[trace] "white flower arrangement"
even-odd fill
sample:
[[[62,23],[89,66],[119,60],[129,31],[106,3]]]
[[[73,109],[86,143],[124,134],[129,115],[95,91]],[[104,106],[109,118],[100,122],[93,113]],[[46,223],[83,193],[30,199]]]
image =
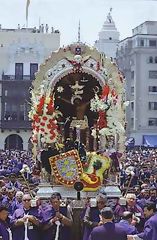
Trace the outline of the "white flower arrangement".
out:
[[[23,164],[23,166],[21,170],[20,171],[21,174],[27,173],[30,174],[31,172],[29,166],[27,164]]]
[[[91,111],[97,112],[100,111],[106,111],[104,110],[108,109],[109,106],[107,102],[102,99],[99,99],[98,95],[96,93],[95,96],[92,100],[91,99],[90,106]]]
[[[58,92],[61,93],[65,90],[64,89],[62,86],[59,86],[57,89]]]

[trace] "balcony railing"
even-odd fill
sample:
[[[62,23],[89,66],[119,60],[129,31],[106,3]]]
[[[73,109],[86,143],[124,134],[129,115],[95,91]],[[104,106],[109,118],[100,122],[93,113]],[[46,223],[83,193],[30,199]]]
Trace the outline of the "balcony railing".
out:
[[[15,80],[19,81],[20,79],[20,81],[25,80],[27,81],[34,80],[34,76],[26,75],[24,75],[20,77],[21,76],[10,75],[6,75],[2,74],[2,80],[11,80],[15,81]]]
[[[28,121],[24,121],[18,120],[20,121],[16,120],[2,120],[1,119],[0,124],[1,129],[8,129],[10,130],[14,129],[18,130],[22,129],[26,130],[31,129],[31,122],[27,120]]]

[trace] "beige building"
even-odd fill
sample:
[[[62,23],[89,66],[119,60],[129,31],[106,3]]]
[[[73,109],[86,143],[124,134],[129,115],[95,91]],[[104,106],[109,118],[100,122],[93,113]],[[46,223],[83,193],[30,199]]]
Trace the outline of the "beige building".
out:
[[[0,149],[12,149],[16,148],[21,149],[28,149],[29,142],[31,134],[31,124],[28,119],[29,103],[29,90],[32,85],[32,79],[34,81],[35,73],[38,69],[39,65],[44,62],[44,60],[50,56],[53,51],[57,50],[60,46],[60,32],[52,28],[49,31],[49,27],[46,23],[45,27],[42,23],[38,30],[36,27],[32,28],[22,28],[18,25],[18,29],[4,29],[0,26],[0,113]]]
[[[117,62],[120,69],[124,74],[126,78],[126,92],[127,98],[130,102],[130,105],[127,110],[127,131],[128,137],[131,137],[135,139],[135,144],[138,145],[157,146],[157,21],[146,21],[132,30],[132,36],[125,39],[119,42],[117,54]]]

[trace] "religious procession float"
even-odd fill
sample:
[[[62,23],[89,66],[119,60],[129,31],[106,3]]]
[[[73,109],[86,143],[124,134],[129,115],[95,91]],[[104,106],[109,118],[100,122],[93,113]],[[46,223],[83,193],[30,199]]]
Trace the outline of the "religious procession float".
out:
[[[67,195],[71,196],[74,191],[74,188],[84,196],[88,194],[94,196],[101,188],[109,183],[113,184],[118,183],[118,178],[119,164],[124,160],[125,144],[125,110],[126,106],[124,85],[125,81],[121,72],[119,71],[115,62],[101,54],[94,48],[80,42],[61,48],[57,51],[52,53],[40,67],[32,86],[31,95],[31,109],[29,113],[29,117],[32,122],[32,136],[33,152],[34,158],[41,162],[42,174],[42,178],[51,184],[54,190],[58,189],[64,196],[64,191],[68,191]]]

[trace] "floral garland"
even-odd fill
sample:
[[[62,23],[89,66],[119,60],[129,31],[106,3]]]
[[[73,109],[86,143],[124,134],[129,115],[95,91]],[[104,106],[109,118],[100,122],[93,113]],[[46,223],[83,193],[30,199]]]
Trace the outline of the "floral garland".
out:
[[[31,91],[32,97],[32,103],[31,110],[29,113],[29,118],[32,122],[32,137],[31,139],[33,144],[37,146],[41,146],[40,145],[45,143],[46,144],[56,143],[58,141],[59,137],[59,132],[57,122],[57,118],[62,114],[54,108],[54,98],[50,91],[51,90],[43,92],[43,86],[41,86],[40,91],[37,95],[33,90]]]
[[[99,116],[97,121],[96,128],[92,130],[92,134],[95,138],[98,135],[107,137],[108,136],[115,136],[115,134],[124,135],[125,131],[125,107],[127,106],[127,102],[124,101],[124,96],[125,92],[124,85],[124,80],[122,75],[117,69],[117,74],[115,73],[109,75],[105,74],[104,77],[106,83],[103,87],[101,95],[98,95],[96,92],[94,97],[91,101],[90,109],[95,112],[98,112],[98,116]],[[123,139],[118,138],[120,139],[119,140],[122,144]]]

